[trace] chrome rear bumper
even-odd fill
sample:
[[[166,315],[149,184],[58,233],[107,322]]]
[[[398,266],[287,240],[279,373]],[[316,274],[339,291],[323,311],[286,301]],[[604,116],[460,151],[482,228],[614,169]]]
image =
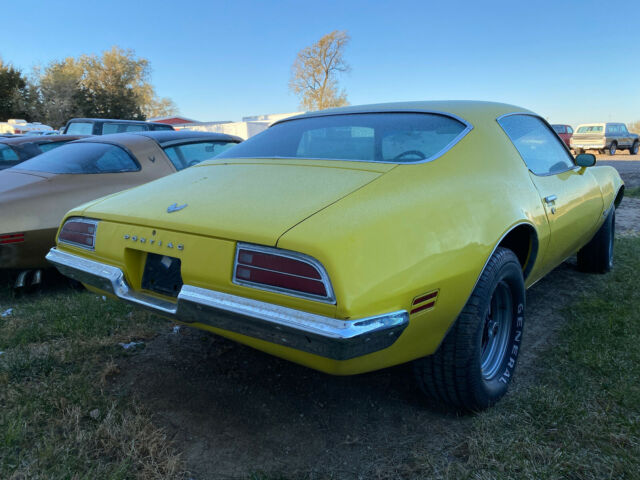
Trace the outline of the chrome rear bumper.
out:
[[[64,275],[114,295],[121,299],[179,321],[189,323],[196,322],[337,360],[345,360],[382,350],[393,344],[408,324],[408,314],[405,310],[354,320],[342,320],[306,312],[238,296],[184,284],[175,303],[149,296],[131,289],[125,280],[123,272],[119,268],[90,260],[52,248],[46,257]]]

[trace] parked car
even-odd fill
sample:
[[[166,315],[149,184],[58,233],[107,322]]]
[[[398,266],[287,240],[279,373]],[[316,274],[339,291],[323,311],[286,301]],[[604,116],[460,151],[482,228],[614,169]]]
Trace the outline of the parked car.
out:
[[[29,276],[35,273],[30,270],[48,266],[44,256],[55,243],[55,232],[65,212],[76,205],[168,175],[216,155],[242,140],[237,137],[215,133],[162,131],[85,138],[62,146],[26,161],[17,166],[0,172],[0,269],[18,269],[20,273],[16,287],[29,283]]]
[[[4,137],[0,138],[0,170],[10,168],[18,164],[35,156],[63,145],[71,141],[83,138],[83,136],[73,135],[53,135],[51,136],[20,136]]]
[[[558,124],[551,125],[554,130],[563,141],[567,147],[570,147],[570,140],[574,131],[570,125]]]
[[[462,409],[475,410],[493,405],[507,390],[520,352],[525,310],[525,290],[576,251],[581,270],[605,273],[612,266],[614,209],[623,196],[623,182],[614,168],[594,167],[595,157],[587,153],[574,158],[542,117],[514,106],[484,102],[413,102],[339,108],[284,119],[216,158],[174,175],[71,210],[59,230],[56,247],[46,256],[61,272],[93,288],[184,323],[228,337],[274,355],[335,375],[358,374],[414,360],[417,383],[430,397]]]
[[[119,133],[163,130],[161,131],[174,130],[172,126],[166,124],[132,120],[107,119],[91,118],[75,118],[68,121],[63,130],[63,134],[97,135],[101,135]]]
[[[37,133],[51,131],[53,131],[53,128],[47,125],[37,122],[30,123],[23,119],[10,119],[6,122],[0,122],[0,133],[18,134]]]
[[[577,153],[581,153],[588,149],[596,150],[601,153],[607,152],[611,155],[615,155],[616,151],[627,149],[630,153],[634,155],[638,153],[639,145],[639,136],[628,131],[626,125],[622,123],[595,123],[579,125],[571,139],[570,146]]]

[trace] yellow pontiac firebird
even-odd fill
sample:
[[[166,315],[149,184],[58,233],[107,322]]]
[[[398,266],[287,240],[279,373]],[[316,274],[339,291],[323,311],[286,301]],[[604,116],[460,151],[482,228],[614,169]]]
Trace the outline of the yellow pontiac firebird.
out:
[[[520,350],[525,312],[525,289],[577,251],[579,266],[583,271],[606,272],[613,266],[614,212],[623,195],[623,183],[613,167],[596,167],[593,155],[573,156],[545,120],[532,112],[507,104],[461,101],[386,104],[340,108],[288,118],[212,160],[151,183],[80,206],[66,215],[48,259],[63,273],[84,283],[90,289],[107,293],[160,314],[321,371],[340,375],[357,374],[414,360],[418,384],[430,398],[471,411],[491,406],[507,391]]]

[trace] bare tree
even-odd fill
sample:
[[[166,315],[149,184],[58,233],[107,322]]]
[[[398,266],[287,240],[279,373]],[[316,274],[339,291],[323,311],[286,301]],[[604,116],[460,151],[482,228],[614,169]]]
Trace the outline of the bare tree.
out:
[[[629,127],[629,131],[633,132],[634,133],[640,134],[640,120],[638,121],[636,121],[628,125]]]
[[[306,110],[319,110],[347,105],[346,93],[338,88],[337,74],[347,72],[351,69],[344,59],[344,50],[350,39],[346,31],[337,31],[337,30],[323,36],[318,42],[301,50],[293,64],[289,86],[290,90],[301,98],[300,107]]]

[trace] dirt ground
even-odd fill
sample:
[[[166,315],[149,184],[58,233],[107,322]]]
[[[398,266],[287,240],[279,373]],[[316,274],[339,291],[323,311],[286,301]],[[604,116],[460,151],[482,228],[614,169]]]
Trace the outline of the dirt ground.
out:
[[[352,377],[334,377],[313,371],[197,330],[182,327],[176,334],[169,328],[147,344],[145,349],[129,357],[119,365],[120,372],[111,387],[117,394],[135,396],[154,416],[155,422],[167,430],[181,450],[194,479],[225,478],[247,478],[251,472],[283,473],[290,479],[305,474],[313,478],[394,478],[411,475],[414,458],[423,452],[439,455],[455,446],[455,439],[470,427],[470,417],[457,417],[432,410],[424,404],[414,384],[410,367],[404,366]],[[553,337],[561,319],[558,312],[587,283],[585,275],[576,271],[574,258],[563,264],[527,292],[527,325],[514,390],[535,379],[537,355]],[[617,212],[617,232],[624,234],[640,234],[640,200],[626,198]],[[623,173],[627,182],[640,180],[640,162],[634,162],[634,172]],[[615,166],[623,164],[616,159]]]

